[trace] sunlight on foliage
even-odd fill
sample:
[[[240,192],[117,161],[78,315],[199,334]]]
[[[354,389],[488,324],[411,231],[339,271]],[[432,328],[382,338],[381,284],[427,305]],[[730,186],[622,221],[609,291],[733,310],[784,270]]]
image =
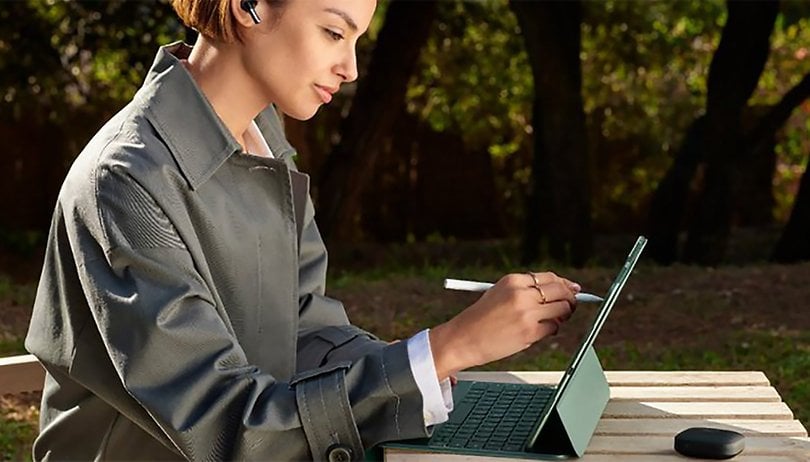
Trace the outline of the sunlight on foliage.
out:
[[[723,0],[645,1],[608,0],[584,3],[581,56],[584,107],[587,118],[593,217],[599,229],[615,229],[631,217],[644,216],[646,202],[669,166],[689,123],[704,110],[708,69],[727,16]],[[148,2],[23,0],[5,3],[0,12],[0,118],[35,123],[51,122],[73,133],[88,133],[132,97],[151,63],[157,46],[184,38],[185,32],[166,0]],[[468,147],[488,151],[491,155],[504,213],[519,223],[530,179],[531,161],[533,78],[521,32],[508,0],[465,1],[442,0],[432,32],[421,54],[419,71],[411,79],[406,97],[408,110],[435,130],[458,132]],[[772,35],[772,52],[750,105],[772,106],[810,70],[810,11],[807,2],[785,0]],[[778,219],[784,220],[791,209],[795,191],[810,148],[810,106],[806,104],[795,111],[779,135],[777,149],[779,166],[774,181]],[[336,132],[340,116],[349,111],[352,84],[309,125],[324,153],[340,138]],[[362,73],[382,24],[389,1],[380,1],[367,35],[358,43],[358,60]],[[83,135],[78,135],[66,152],[78,152]]]
[[[586,2],[582,33],[583,96],[588,123],[592,170],[593,208],[596,222],[609,229],[615,216],[639,215],[670,163],[687,127],[704,109],[708,69],[727,16],[725,4],[722,0],[669,2],[660,0],[644,2],[615,1]],[[521,201],[529,180],[532,93],[532,76],[517,22],[506,0],[480,2],[442,1],[436,26],[422,54],[421,72],[412,79],[407,95],[409,112],[416,113],[435,130],[459,131],[469,146],[486,145],[498,168],[508,162],[513,176],[497,181],[506,204],[518,197]],[[810,19],[801,16],[807,13],[795,2],[786,2],[772,35],[773,51],[751,104],[775,104],[789,88],[797,83],[810,69]],[[782,132],[777,149],[782,167],[774,180],[779,210],[776,215],[783,220],[792,205],[797,177],[793,174],[803,167],[810,145],[807,127],[810,114],[806,106],[794,114]]]
[[[44,2],[37,0],[6,2],[0,13],[0,36],[9,37],[12,44],[25,37],[26,46],[17,48],[10,53],[1,53],[6,48],[0,45],[0,91],[16,116],[37,116],[22,108],[38,106],[55,123],[69,123],[64,119],[71,108],[89,104],[119,107],[132,97],[142,82],[144,73],[152,61],[157,46],[184,38],[184,30],[174,14],[167,0],[144,2],[106,1]],[[11,21],[13,17],[31,17],[37,20]]]

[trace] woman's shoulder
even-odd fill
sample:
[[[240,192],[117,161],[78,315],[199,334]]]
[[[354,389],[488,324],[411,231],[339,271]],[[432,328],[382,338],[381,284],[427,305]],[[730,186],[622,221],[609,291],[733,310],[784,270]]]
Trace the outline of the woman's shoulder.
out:
[[[81,201],[93,200],[106,188],[119,188],[122,183],[137,184],[147,190],[158,188],[163,193],[169,193],[168,189],[172,187],[179,188],[183,186],[177,165],[165,143],[151,125],[143,110],[136,104],[130,103],[109,120],[91,139],[74,161],[66,177],[60,192],[60,201],[70,198]]]
[[[99,167],[125,168],[135,174],[147,174],[151,169],[171,167],[174,162],[166,144],[145,115],[144,109],[136,102],[131,102],[105,124],[91,140],[82,152],[79,157],[86,157]]]

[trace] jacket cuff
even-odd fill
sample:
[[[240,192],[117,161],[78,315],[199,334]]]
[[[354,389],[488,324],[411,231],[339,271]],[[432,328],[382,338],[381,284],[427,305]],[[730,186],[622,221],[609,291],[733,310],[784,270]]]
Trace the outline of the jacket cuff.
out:
[[[411,369],[406,342],[398,342],[387,346],[383,350],[383,370],[388,387],[397,398],[396,414],[393,419],[396,427],[396,439],[408,439],[430,437],[430,432],[426,427],[423,414],[423,398]]]
[[[331,364],[322,368],[310,370],[294,376],[290,382],[290,387],[295,389],[298,410],[313,460],[318,461],[338,461],[362,460],[364,452],[362,442],[354,418],[350,404],[345,379],[346,371],[352,363],[347,361]]]
[[[324,366],[328,363],[346,361],[352,362],[365,355],[379,351],[385,344],[372,334],[352,325],[337,325],[324,327],[307,335],[299,340],[297,364],[298,370],[301,371]]]

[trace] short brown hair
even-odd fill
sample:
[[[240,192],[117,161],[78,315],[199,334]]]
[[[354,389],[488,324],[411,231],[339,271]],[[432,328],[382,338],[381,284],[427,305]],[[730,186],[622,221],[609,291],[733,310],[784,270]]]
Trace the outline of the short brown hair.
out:
[[[229,43],[239,40],[236,20],[230,12],[230,0],[171,0],[172,6],[182,21],[186,26],[195,30],[201,35],[214,40]],[[266,0],[274,10],[272,19],[276,20],[280,15],[281,7],[286,0]]]

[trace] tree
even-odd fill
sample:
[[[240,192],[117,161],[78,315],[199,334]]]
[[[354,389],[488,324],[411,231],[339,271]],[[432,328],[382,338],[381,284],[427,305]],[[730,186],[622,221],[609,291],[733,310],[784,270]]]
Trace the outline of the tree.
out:
[[[810,218],[810,165],[809,163],[802,177],[800,186],[790,218],[773,252],[772,260],[783,263],[792,263],[806,260],[810,260]]]
[[[728,19],[709,71],[705,128],[703,142],[706,170],[704,189],[690,225],[684,256],[686,261],[707,264],[716,264],[722,261],[726,250],[731,224],[734,171],[731,165],[743,149],[741,125],[741,117],[747,102],[753,94],[766,63],[770,48],[770,38],[779,9],[777,1],[728,1]]]
[[[167,1],[153,2],[97,1],[49,2],[27,0],[0,3],[0,137],[8,141],[0,165],[7,177],[0,187],[0,231],[3,242],[20,233],[40,233],[47,228],[59,187],[70,163],[100,124],[130,99],[140,84],[159,44],[167,43],[180,37],[182,29]]]
[[[679,259],[678,250],[678,236],[682,219],[684,215],[690,183],[702,159],[701,152],[703,141],[705,137],[705,118],[701,115],[690,126],[680,148],[676,153],[674,162],[661,181],[653,195],[650,208],[648,229],[647,233],[649,238],[648,252],[655,261],[661,264],[671,264]]]
[[[810,163],[808,163],[802,178],[790,217],[774,250],[772,257],[774,261],[786,263],[806,260],[810,260],[810,210]],[[758,132],[762,132],[761,138],[767,137],[769,132],[784,122],[795,107],[810,96],[810,73],[803,78],[801,82],[788,92],[770,114],[763,119]]]
[[[650,224],[651,252],[656,260],[666,263],[673,261],[677,244],[677,233],[684,209],[685,193],[700,160],[706,163],[704,188],[689,227],[689,235],[684,255],[686,261],[711,264],[719,263],[724,256],[731,225],[733,186],[735,170],[732,163],[744,148],[741,120],[746,104],[756,87],[766,63],[770,46],[770,37],[779,8],[778,2],[749,2],[728,0],[728,16],[718,47],[712,59],[709,72],[705,116],[693,124],[674,164],[662,182],[652,202]]]
[[[341,139],[331,152],[322,171],[318,193],[319,225],[326,240],[336,237],[350,235],[356,221],[362,192],[373,169],[378,153],[377,147],[383,138],[389,134],[396,118],[405,104],[405,93],[408,82],[415,69],[421,48],[428,36],[437,6],[436,1],[414,2],[403,0],[392,0],[388,6],[385,19],[369,64],[366,76],[360,81],[348,115],[341,125]]]
[[[582,7],[581,2],[531,2],[513,1],[509,4],[516,14],[525,40],[534,80],[533,126],[534,146],[532,169],[532,193],[527,205],[527,215],[522,258],[525,263],[538,258],[538,244],[542,237],[547,237],[549,255],[553,258],[579,265],[583,265],[590,254],[592,245],[589,193],[587,174],[588,169],[585,122],[582,94],[582,78],[580,62]]]

